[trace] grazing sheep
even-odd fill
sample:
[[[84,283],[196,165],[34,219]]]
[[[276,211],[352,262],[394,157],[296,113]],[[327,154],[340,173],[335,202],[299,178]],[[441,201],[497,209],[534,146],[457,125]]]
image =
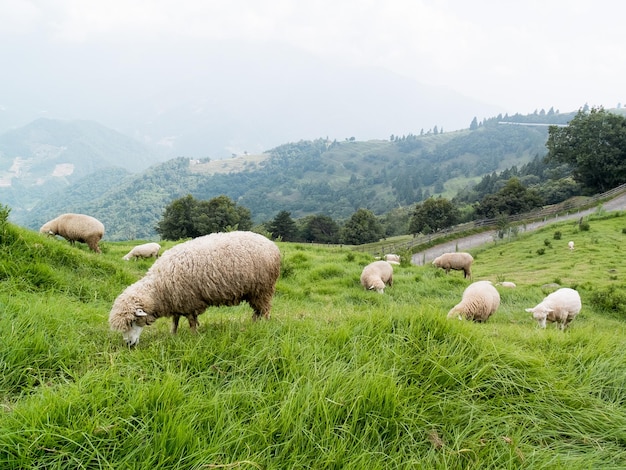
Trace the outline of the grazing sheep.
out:
[[[254,311],[253,320],[263,317],[269,319],[272,300],[275,290],[275,285],[280,273],[280,253],[278,247],[266,237],[252,232],[236,231],[225,233],[215,233],[193,239],[177,245],[166,251],[154,263],[143,278],[126,288],[115,300],[109,315],[110,329],[122,331],[126,345],[133,346],[137,344],[143,327],[151,324],[161,317],[173,317],[172,333],[176,333],[180,316],[186,317],[193,332],[198,327],[197,317],[210,306],[237,305],[242,301],[247,301]]]
[[[478,281],[471,284],[464,290],[461,302],[454,306],[448,313],[447,317],[471,320],[478,322],[486,322],[491,315],[495,313],[500,304],[500,296],[497,290],[490,281]]]
[[[582,306],[580,295],[576,290],[569,288],[560,288],[543,299],[543,301],[534,307],[525,309],[525,311],[533,314],[533,318],[537,320],[541,328],[546,328],[546,322],[555,322],[560,330],[564,330],[580,311]]]
[[[363,268],[360,278],[360,282],[366,290],[371,290],[375,289],[378,293],[383,294],[386,285],[392,286],[393,282],[393,268],[389,262],[380,260],[382,261],[376,261],[369,264]]]
[[[515,288],[516,286],[517,285],[513,282],[507,281],[502,281],[504,282],[500,282],[496,283],[496,286],[500,286],[508,288]]]
[[[398,265],[401,263],[401,259],[399,255],[395,254],[386,254],[384,258],[384,260],[390,263],[390,264],[394,264]]]
[[[40,232],[50,235],[58,235],[66,239],[73,245],[76,241],[87,244],[91,250],[97,253],[101,253],[98,243],[104,235],[104,226],[100,221],[93,217],[83,214],[65,213],[47,222],[40,228]]]
[[[161,247],[158,243],[154,242],[150,242],[133,247],[122,259],[127,260],[141,258],[148,258],[153,257],[158,258]]]
[[[471,266],[474,260],[470,254],[465,252],[451,252],[449,253],[445,253],[434,259],[432,263],[435,267],[444,269],[447,275],[450,270],[460,270],[464,271],[464,278],[471,278]]]
[[[574,250],[574,243],[573,241],[569,241],[568,243],[568,247],[570,250]]]

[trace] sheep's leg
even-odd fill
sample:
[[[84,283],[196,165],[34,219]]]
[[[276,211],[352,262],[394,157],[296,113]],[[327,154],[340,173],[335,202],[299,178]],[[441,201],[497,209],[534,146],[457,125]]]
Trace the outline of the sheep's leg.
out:
[[[197,332],[197,328],[199,325],[199,323],[197,319],[198,315],[194,313],[194,314],[187,315],[187,319],[191,330],[195,333]]]
[[[172,318],[172,326],[171,330],[172,334],[176,334],[177,333],[180,317],[180,315],[176,314],[174,314]]]

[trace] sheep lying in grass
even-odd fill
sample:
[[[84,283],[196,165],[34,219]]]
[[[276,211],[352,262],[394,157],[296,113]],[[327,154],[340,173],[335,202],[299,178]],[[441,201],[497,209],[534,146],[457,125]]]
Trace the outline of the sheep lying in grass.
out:
[[[47,222],[40,228],[40,232],[50,235],[58,235],[66,239],[73,245],[76,241],[87,244],[91,250],[97,253],[101,253],[98,243],[104,235],[104,225],[97,219],[88,215],[71,213],[65,213]]]
[[[500,304],[500,296],[497,290],[490,281],[478,281],[471,284],[464,290],[461,302],[454,306],[448,313],[447,318],[454,318],[472,320],[476,322],[486,322],[491,315],[496,312]]]
[[[389,262],[380,260],[373,262],[364,267],[360,278],[360,282],[366,290],[376,290],[378,293],[383,294],[386,285],[392,286],[393,282],[393,268]]]
[[[264,236],[252,232],[236,231],[227,233],[216,233],[196,238],[177,245],[166,251],[154,263],[143,278],[126,288],[115,300],[109,315],[110,329],[122,331],[125,343],[131,346],[137,345],[143,327],[151,324],[161,317],[173,317],[172,333],[177,331],[179,318],[184,315],[188,320],[191,328],[195,331],[198,325],[197,317],[210,306],[233,306],[245,300],[254,309],[253,320],[262,317],[269,319],[272,300],[275,290],[275,285],[280,273],[280,253],[278,247]]]
[[[464,273],[464,278],[471,278],[471,267],[474,260],[470,254],[465,252],[452,252],[448,253],[445,253],[434,259],[432,263],[435,267],[444,269],[447,275],[450,270],[462,270]]]
[[[504,282],[500,282],[496,283],[496,286],[499,286],[509,288],[515,288],[516,286],[517,285],[513,282],[509,281],[502,281]]]
[[[394,264],[398,265],[401,263],[401,259],[399,255],[395,254],[386,254],[384,258],[384,260],[390,263],[390,264]]]
[[[127,260],[141,258],[148,258],[153,257],[158,258],[161,247],[158,243],[154,242],[150,242],[133,247],[122,259]]]
[[[569,250],[574,250],[574,242],[569,240],[568,245]]]
[[[580,295],[576,290],[569,288],[561,288],[545,297],[542,302],[537,305],[533,308],[527,308],[525,311],[533,314],[533,318],[537,320],[541,328],[546,328],[546,322],[555,322],[560,330],[564,330],[580,311],[582,306]]]

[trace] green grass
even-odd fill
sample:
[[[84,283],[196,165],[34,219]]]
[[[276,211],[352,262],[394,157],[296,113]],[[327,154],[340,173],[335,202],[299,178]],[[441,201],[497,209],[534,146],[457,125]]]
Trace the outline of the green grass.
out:
[[[212,308],[200,317],[201,326],[196,336],[184,325],[174,337],[165,318],[145,329],[137,349],[125,348],[120,334],[109,331],[107,319],[111,303],[124,287],[142,276],[154,260],[126,262],[121,259],[134,243],[103,243],[103,255],[11,226],[0,227],[0,468],[154,468],[247,468],[251,469],[320,468],[382,469],[393,468],[564,468],[622,468],[626,467],[626,303],[621,301],[625,283],[620,250],[626,216],[591,218],[589,231],[581,232],[572,224],[565,223],[475,250],[474,279],[511,280],[519,287],[501,290],[502,306],[486,325],[445,319],[468,283],[459,272],[444,273],[429,266],[395,266],[394,284],[381,296],[359,286],[360,269],[372,260],[371,255],[341,248],[279,243],[284,258],[271,320],[253,323],[249,306]],[[580,290],[584,308],[567,331],[540,330],[523,308],[535,306],[545,295],[541,285],[554,282]],[[577,246],[572,253],[566,247],[570,238]],[[556,229],[562,233],[561,240],[552,239]]]

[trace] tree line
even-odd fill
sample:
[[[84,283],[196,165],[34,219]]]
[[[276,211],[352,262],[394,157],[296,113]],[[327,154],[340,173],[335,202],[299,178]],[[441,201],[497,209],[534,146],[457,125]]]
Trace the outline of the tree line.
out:
[[[265,231],[276,240],[322,243],[341,243],[355,245],[373,242],[390,235],[432,233],[466,221],[519,214],[547,204],[554,204],[576,195],[589,195],[605,191],[626,182],[626,117],[605,111],[601,108],[582,108],[566,126],[549,126],[545,157],[537,156],[521,168],[513,167],[498,173],[494,171],[484,176],[479,183],[468,189],[460,191],[453,199],[429,197],[404,211],[391,211],[378,218],[370,209],[358,208],[345,222],[340,223],[327,214],[310,215],[299,219],[292,219],[290,211],[282,210],[273,218],[254,228],[259,231]],[[200,200],[188,195],[169,203],[155,229],[163,239],[177,239],[193,237],[217,231],[248,230],[254,227],[250,210],[224,195],[207,200]],[[283,161],[298,159],[293,147],[287,146],[281,149]],[[412,136],[396,140],[400,143],[415,142]],[[493,125],[491,121],[480,125]]]

